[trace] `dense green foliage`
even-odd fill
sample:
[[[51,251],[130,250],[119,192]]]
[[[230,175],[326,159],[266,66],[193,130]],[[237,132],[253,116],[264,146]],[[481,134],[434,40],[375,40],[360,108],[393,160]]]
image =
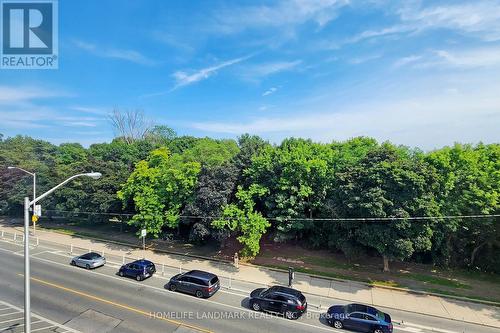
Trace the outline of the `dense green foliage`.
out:
[[[75,143],[55,145],[28,137],[0,138],[0,214],[21,214],[22,197],[31,194],[31,177],[18,171],[6,170],[6,166],[16,166],[37,172],[39,194],[75,173],[97,171],[104,174],[99,181],[81,178],[59,190],[42,202],[44,210],[83,212],[92,220],[108,221],[110,214],[122,214],[133,227],[148,229],[150,235],[160,238],[165,231],[194,243],[218,242],[224,247],[229,239],[239,241],[243,255],[254,256],[259,252],[262,237],[275,242],[298,242],[307,246],[340,251],[350,258],[362,255],[370,255],[391,260],[411,260],[455,267],[471,267],[500,272],[500,223],[498,218],[464,218],[460,215],[500,214],[500,144],[456,145],[425,153],[420,151],[363,137],[326,144],[291,137],[278,145],[272,145],[258,137],[245,134],[236,141],[178,136],[166,126],[157,126],[143,139],[130,143],[118,138],[109,143],[94,144],[87,148]]]

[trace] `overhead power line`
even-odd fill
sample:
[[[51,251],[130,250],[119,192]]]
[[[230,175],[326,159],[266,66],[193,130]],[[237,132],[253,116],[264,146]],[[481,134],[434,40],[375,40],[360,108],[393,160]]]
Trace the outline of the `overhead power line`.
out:
[[[344,218],[297,218],[275,217],[264,217],[268,220],[273,221],[308,221],[312,222],[317,221],[331,222],[352,221],[356,222],[373,221],[384,221],[407,220],[418,220],[441,219],[466,219],[489,218],[496,218],[500,217],[500,214],[486,214],[482,215],[457,215],[435,216],[425,216],[403,217],[360,217],[352,218],[348,217]],[[102,213],[96,212],[76,211],[54,210],[45,210],[48,212],[93,215],[116,216],[132,217],[136,214],[114,213]],[[183,215],[179,215],[179,218],[200,219],[222,219],[225,217],[219,216],[205,216]]]

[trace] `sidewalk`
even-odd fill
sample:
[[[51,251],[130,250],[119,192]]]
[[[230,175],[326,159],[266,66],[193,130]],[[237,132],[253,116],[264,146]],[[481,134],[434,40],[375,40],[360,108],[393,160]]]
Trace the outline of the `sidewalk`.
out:
[[[368,304],[400,310],[500,328],[500,307],[411,292],[402,291],[370,286],[359,282],[338,280],[315,277],[300,273],[295,273],[294,287],[305,293],[314,296],[308,298],[311,305],[315,305],[322,310],[335,303],[334,299]],[[103,252],[108,257],[112,256],[118,261],[140,258],[144,257],[156,263],[160,272],[162,265],[183,270],[197,269],[210,271],[216,274],[233,289],[246,284],[251,288],[256,285],[267,286],[278,284],[285,286],[288,282],[288,276],[286,272],[248,265],[241,265],[237,268],[226,262],[211,260],[206,260],[192,257],[134,248],[130,246],[91,239],[82,238],[49,231],[38,230],[36,235],[40,243],[49,242],[65,248],[69,252],[72,247],[76,253],[78,248],[83,252],[89,250]],[[22,228],[5,225],[0,225],[0,229],[11,234],[16,233],[22,239]]]

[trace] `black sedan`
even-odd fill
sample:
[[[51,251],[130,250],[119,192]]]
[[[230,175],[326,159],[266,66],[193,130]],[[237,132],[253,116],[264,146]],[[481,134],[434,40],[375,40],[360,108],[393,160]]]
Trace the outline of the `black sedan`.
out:
[[[373,307],[361,304],[350,304],[348,305],[334,305],[329,308],[326,316],[329,324],[338,329],[345,328],[356,332],[373,333],[393,333],[393,327],[390,315],[384,313]]]
[[[250,293],[249,306],[256,311],[265,311],[284,315],[288,319],[298,319],[307,309],[307,304],[305,296],[299,291],[291,288],[279,286],[274,286],[267,289],[261,288],[255,290]]]

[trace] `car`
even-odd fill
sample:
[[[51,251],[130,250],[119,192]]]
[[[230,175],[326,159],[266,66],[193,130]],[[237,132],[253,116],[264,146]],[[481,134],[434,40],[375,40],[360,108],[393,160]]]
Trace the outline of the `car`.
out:
[[[220,282],[218,276],[209,272],[198,270],[191,270],[191,271],[181,274],[176,275],[171,278],[168,284],[168,288],[172,291],[178,291],[187,293],[192,294],[199,298],[208,298],[214,295],[220,288]]]
[[[249,307],[256,311],[263,311],[276,313],[284,315],[288,319],[298,319],[307,309],[307,302],[305,296],[299,291],[293,288],[278,286],[273,286],[269,288],[259,288],[252,291],[250,295],[249,303]]]
[[[74,266],[84,267],[88,269],[91,269],[96,268],[102,266],[106,263],[106,261],[105,257],[104,257],[99,254],[95,252],[90,252],[73,258],[70,263]]]
[[[380,311],[373,307],[361,304],[353,304],[343,305],[336,305],[332,306],[328,309],[326,317],[330,325],[338,329],[345,328],[356,332],[377,333],[393,333],[393,326],[390,315]]]
[[[125,276],[134,278],[138,281],[142,281],[146,278],[150,277],[156,272],[156,268],[153,262],[148,260],[142,259],[141,260],[137,260],[133,262],[122,265],[118,271],[118,275],[123,277]]]

